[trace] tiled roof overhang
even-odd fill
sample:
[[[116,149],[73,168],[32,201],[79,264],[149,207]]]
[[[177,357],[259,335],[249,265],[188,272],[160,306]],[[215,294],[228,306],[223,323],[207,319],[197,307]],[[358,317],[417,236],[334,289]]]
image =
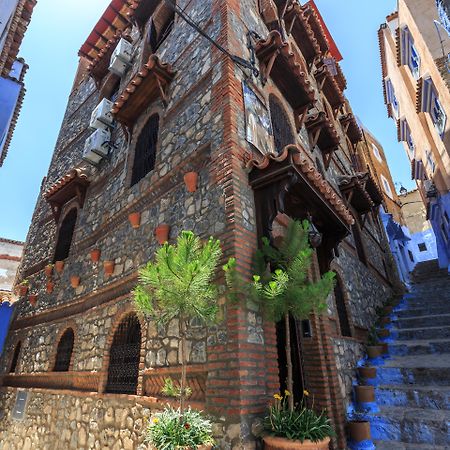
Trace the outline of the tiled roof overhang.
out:
[[[295,145],[288,145],[280,155],[268,154],[261,160],[252,159],[247,165],[250,170],[250,184],[255,190],[275,182],[282,177],[294,175],[298,188],[294,191],[301,197],[305,207],[310,212],[315,211],[315,217],[320,217],[325,227],[339,225],[345,229],[354,224],[354,218],[345,205],[341,197],[323,177],[306,156],[306,152],[302,147]]]
[[[0,76],[7,77],[9,74],[13,65],[17,58],[20,47],[26,31],[31,20],[32,13],[37,1],[35,0],[20,0],[17,5],[16,11],[13,17],[2,49],[0,53]]]
[[[296,2],[292,2],[287,8],[284,17],[284,19],[288,33],[291,33],[295,41],[299,47],[304,57],[308,64],[312,64],[316,58],[320,56],[321,52],[321,49],[312,29],[305,14],[305,8]]]
[[[279,32],[275,30],[270,32],[266,40],[261,39],[257,43],[255,48],[257,56],[260,62],[262,75],[265,82],[270,76],[281,92],[297,114],[310,104],[315,100],[315,94],[308,76],[308,69],[305,65],[301,57],[293,50],[288,42],[284,42]]]
[[[345,103],[345,98],[334,76],[330,72],[329,68],[326,64],[322,64],[315,72],[314,75],[318,83],[320,88],[328,100],[333,109],[336,110]]]
[[[61,178],[48,189],[43,195],[43,196],[50,205],[56,220],[58,221],[63,205],[74,198],[77,198],[80,207],[82,207],[84,202],[86,192],[90,183],[87,174],[81,169],[73,169]]]
[[[364,184],[365,189],[370,196],[376,207],[383,203],[383,195],[377,183],[370,172],[365,173],[359,173],[358,175],[360,179],[365,181],[365,186]]]
[[[122,31],[129,26],[129,21],[127,14],[129,11],[128,0],[113,0],[107,8],[89,36],[78,52],[79,56],[88,58],[90,61],[94,61],[99,55],[102,50],[115,35],[118,31]]]
[[[340,177],[340,182],[339,186],[341,191],[346,197],[348,204],[352,205],[359,214],[365,214],[371,211],[375,205],[367,191],[365,189],[365,179],[360,176],[362,174],[357,174],[353,175],[345,176]]]
[[[345,91],[345,90],[347,87],[347,81],[345,76],[339,63],[337,62],[336,61],[336,66],[337,74],[335,77],[336,81],[338,84],[341,90],[341,91]]]
[[[0,155],[0,166],[1,168],[7,155],[18,120],[22,107],[24,99],[26,92],[23,81],[26,72],[29,66],[25,64],[22,70],[21,76],[19,82],[22,86],[16,105],[11,121],[3,149]]]
[[[352,113],[348,113],[348,114],[341,116],[339,119],[344,129],[344,131],[347,135],[352,143],[355,144],[361,141],[363,137],[361,130],[357,122],[355,117]]]
[[[325,155],[333,152],[339,147],[340,139],[334,124],[323,110],[316,114],[312,114],[306,118],[305,125],[312,138],[312,142],[313,148],[316,144]]]
[[[112,108],[112,112],[118,121],[130,128],[134,125],[135,121],[146,107],[148,105],[159,97],[166,101],[166,91],[168,86],[173,79],[176,73],[170,64],[162,63],[156,55],[151,55],[148,61],[132,79]]]

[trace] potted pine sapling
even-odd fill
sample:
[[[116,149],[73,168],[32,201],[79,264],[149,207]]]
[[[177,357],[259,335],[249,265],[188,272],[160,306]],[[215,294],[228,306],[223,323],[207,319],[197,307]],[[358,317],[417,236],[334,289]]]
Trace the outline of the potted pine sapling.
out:
[[[155,413],[147,429],[147,442],[156,449],[173,450],[191,450],[211,447],[213,443],[211,422],[200,412],[185,407],[191,391],[187,383],[187,365],[188,361],[187,334],[189,323],[194,319],[202,321],[206,325],[215,323],[218,310],[218,287],[213,283],[221,254],[220,242],[212,237],[205,244],[192,232],[184,231],[178,236],[176,244],[165,243],[156,253],[154,261],[149,262],[139,273],[139,283],[134,291],[135,303],[138,309],[153,320],[165,325],[175,319],[178,321],[180,344],[181,377],[177,386],[171,378],[166,380],[163,393],[179,399],[179,407],[176,409],[169,405],[161,412]]]
[[[285,324],[286,360],[287,377],[286,382],[287,390],[282,394],[274,394],[275,402],[269,409],[269,414],[265,420],[265,429],[270,435],[264,438],[265,448],[269,450],[284,449],[328,449],[330,438],[334,434],[330,421],[323,410],[319,415],[307,405],[305,398],[298,404],[294,405],[294,378],[291,347],[290,317],[299,320],[307,319],[313,312],[319,314],[326,310],[327,306],[326,300],[333,288],[335,274],[329,271],[314,283],[309,280],[308,273],[312,263],[313,251],[309,244],[309,233],[310,225],[308,221],[291,221],[287,227],[286,234],[277,248],[271,246],[268,239],[263,239],[263,245],[256,258],[259,273],[253,277],[253,283],[247,289],[259,302],[267,320],[278,322],[283,320]],[[224,268],[229,289],[235,295],[241,283],[235,271],[235,261],[231,259]],[[304,395],[308,394],[305,390]]]

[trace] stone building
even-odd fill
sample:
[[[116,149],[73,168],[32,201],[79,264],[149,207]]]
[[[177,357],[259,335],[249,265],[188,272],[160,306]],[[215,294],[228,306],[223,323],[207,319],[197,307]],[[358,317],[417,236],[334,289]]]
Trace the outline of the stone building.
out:
[[[436,237],[440,268],[449,268],[450,257],[450,123],[447,119],[450,113],[450,72],[449,68],[450,38],[440,21],[446,17],[442,7],[440,19],[435,0],[399,0],[398,11],[387,17],[386,23],[382,24],[379,32],[383,85],[388,114],[395,121],[398,131],[398,139],[404,143],[405,150],[411,162],[412,179],[416,180],[419,191],[425,206]]]
[[[33,10],[37,0],[3,0],[0,10],[0,167],[2,166],[7,154],[14,130],[16,124],[18,119],[25,94],[24,79],[25,74],[28,67],[22,58],[18,58],[18,54],[23,37],[30,22]]]
[[[178,1],[176,14],[167,1],[113,0],[80,50],[80,63],[52,160],[33,215],[19,277],[30,281],[29,293],[39,296],[35,305],[21,298],[7,341],[7,352],[2,362],[0,441],[9,443],[2,449],[141,448],[145,423],[152,410],[165,403],[160,391],[165,377],[179,375],[177,322],[163,328],[136,316],[130,292],[137,280],[137,271],[160,246],[154,232],[169,231],[170,242],[185,228],[205,237],[212,234],[222,241],[225,258],[235,255],[240,272],[251,276],[251,261],[261,237],[281,234],[289,218],[309,218],[323,237],[314,258],[314,277],[332,268],[338,275],[334,295],[330,295],[328,314],[294,324],[295,394],[298,401],[308,388],[318,408],[326,408],[338,432],[333,448],[345,448],[344,422],[357,360],[361,358],[368,328],[373,324],[376,308],[392,294],[394,280],[390,253],[377,210],[383,199],[372,177],[355,169],[355,147],[363,137],[344,93],[346,80],[336,59],[335,45],[312,5],[282,0],[228,0]],[[189,332],[189,383],[193,390],[191,404],[214,415],[218,449],[256,449],[268,400],[284,385],[284,368],[276,362],[283,351],[282,326],[265,321],[256,305],[243,299],[238,305],[222,304],[220,325],[206,329],[193,322]],[[187,191],[183,176],[189,171],[199,174],[195,192]],[[128,218],[130,213],[141,213],[134,228]],[[46,265],[57,261],[61,262],[50,275]]]
[[[4,344],[8,331],[10,320],[12,313],[12,308],[17,298],[13,291],[13,287],[15,283],[17,271],[20,263],[23,249],[23,243],[21,242],[0,238],[0,354],[2,353]]]

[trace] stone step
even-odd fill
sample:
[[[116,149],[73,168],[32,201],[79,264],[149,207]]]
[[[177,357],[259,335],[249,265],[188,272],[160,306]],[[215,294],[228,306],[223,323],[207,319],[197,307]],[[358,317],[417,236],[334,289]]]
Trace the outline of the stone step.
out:
[[[400,329],[419,328],[423,327],[444,326],[450,326],[450,314],[441,314],[439,315],[428,315],[416,316],[405,318],[398,318],[395,322],[395,327]]]
[[[376,440],[394,441],[398,441],[406,443],[411,443],[435,445],[444,445],[448,444],[450,416],[450,411],[444,410],[435,410],[416,408],[412,408],[394,407],[390,406],[380,408],[380,412],[370,414],[371,418],[371,428],[372,438]]]
[[[376,401],[379,406],[387,406],[413,408],[423,408],[441,410],[450,410],[450,386],[428,386],[406,385],[381,385],[376,388]]]
[[[422,367],[412,368],[392,367],[378,366],[376,382],[379,385],[387,384],[390,385],[394,384],[397,385],[421,385],[426,386],[431,384],[439,386],[448,386],[450,378],[450,368],[432,368]]]
[[[443,306],[449,307],[450,303],[450,298],[446,295],[441,295],[437,297],[431,297],[423,295],[416,298],[409,299],[405,304],[407,309],[420,308],[425,308],[425,309],[433,307],[439,307]]]
[[[450,446],[446,446],[425,444],[414,444],[395,441],[384,441],[378,440],[374,442],[377,450],[449,450]]]
[[[418,317],[423,315],[427,315],[450,314],[450,305],[444,305],[440,304],[442,305],[428,307],[424,306],[415,308],[409,307],[411,308],[396,311],[395,314],[400,318],[414,317]]]
[[[421,355],[443,353],[450,353],[450,339],[436,339],[432,340],[408,340],[389,343],[389,354],[392,356],[404,356]]]
[[[424,327],[417,328],[399,329],[394,326],[392,329],[397,340],[407,340],[418,339],[422,340],[429,339],[441,339],[450,338],[450,326]]]

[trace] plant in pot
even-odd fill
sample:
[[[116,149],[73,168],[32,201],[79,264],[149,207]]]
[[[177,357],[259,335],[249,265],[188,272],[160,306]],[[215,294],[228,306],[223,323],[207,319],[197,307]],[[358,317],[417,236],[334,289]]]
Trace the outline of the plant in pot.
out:
[[[47,278],[51,278],[52,276],[54,265],[55,264],[47,264],[45,267],[44,271]]]
[[[371,327],[369,331],[366,349],[368,356],[370,359],[374,359],[380,356],[382,356],[381,355],[383,351],[383,347],[380,345],[377,333],[375,327]]]
[[[285,398],[276,393],[276,403],[269,410],[269,415],[265,422],[267,431],[271,436],[264,438],[265,449],[327,449],[333,432],[329,421],[324,412],[317,414],[313,409],[309,409],[303,401],[295,406],[293,397],[294,387],[294,378],[292,356],[290,322],[291,317],[298,320],[307,319],[311,313],[321,314],[327,307],[326,300],[333,288],[335,274],[331,272],[326,273],[316,282],[310,281],[308,274],[312,262],[313,250],[309,243],[310,222],[306,221],[301,222],[293,220],[288,223],[285,236],[281,239],[278,248],[272,247],[268,239],[264,238],[261,247],[256,256],[257,275],[254,275],[252,285],[247,290],[259,303],[267,320],[275,322],[285,321],[285,342],[287,378]],[[237,284],[236,279],[235,262],[232,258],[224,268],[228,285],[235,293]]]
[[[368,419],[368,410],[362,408],[352,409],[347,418],[348,422],[348,433],[349,437],[348,448],[351,450],[367,449],[368,450],[375,450],[375,446],[371,440],[371,436],[370,423]]]
[[[25,279],[20,282],[18,287],[19,293],[20,296],[24,296],[27,294],[30,284],[29,280],[27,279]]]
[[[204,244],[193,232],[184,231],[178,236],[176,244],[165,243],[157,252],[154,259],[139,271],[139,283],[133,291],[136,307],[147,316],[160,323],[165,325],[174,320],[178,321],[180,345],[181,377],[176,387],[171,379],[165,383],[166,394],[178,397],[179,403],[178,409],[168,406],[161,412],[155,414],[150,422],[147,432],[147,441],[158,450],[195,449],[204,447],[209,448],[213,443],[211,425],[209,421],[203,417],[202,413],[186,407],[186,401],[191,392],[187,383],[188,345],[188,329],[192,320],[199,320],[206,325],[216,322],[218,307],[218,288],[213,282],[221,254],[220,242],[212,237]]]

